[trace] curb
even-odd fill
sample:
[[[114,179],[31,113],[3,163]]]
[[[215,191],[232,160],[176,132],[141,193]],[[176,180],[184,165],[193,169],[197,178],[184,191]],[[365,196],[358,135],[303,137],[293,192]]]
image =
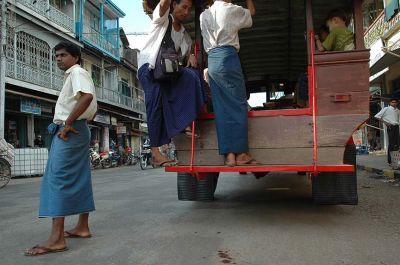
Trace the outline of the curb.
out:
[[[357,165],[357,169],[362,170],[380,175],[385,178],[390,179],[400,179],[400,172],[399,170],[385,169],[379,169],[362,165]]]

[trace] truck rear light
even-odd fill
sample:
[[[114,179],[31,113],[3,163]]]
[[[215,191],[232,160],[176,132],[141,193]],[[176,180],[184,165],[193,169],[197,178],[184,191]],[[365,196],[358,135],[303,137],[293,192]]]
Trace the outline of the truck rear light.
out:
[[[336,94],[332,96],[333,102],[350,102],[351,100],[351,95],[349,94]]]

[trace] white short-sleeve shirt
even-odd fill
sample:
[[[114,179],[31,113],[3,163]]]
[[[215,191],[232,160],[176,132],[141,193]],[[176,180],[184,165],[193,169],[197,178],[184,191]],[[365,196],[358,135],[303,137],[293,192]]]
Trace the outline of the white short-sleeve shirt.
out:
[[[80,96],[81,96],[80,92],[84,93],[88,93],[93,95],[93,99],[89,106],[86,110],[77,120],[85,119],[89,120],[93,118],[97,110],[97,101],[95,92],[95,88],[91,77],[88,72],[79,65],[76,64],[64,72],[64,82],[63,87],[60,93],[56,104],[54,117],[53,122],[57,124],[61,124],[65,122],[73,110],[77,103]]]
[[[216,47],[229,46],[234,46],[239,52],[240,48],[238,31],[243,28],[248,28],[252,26],[252,19],[250,11],[240,6],[222,1],[215,1],[212,6],[204,11],[200,16],[200,23],[203,39],[204,47],[207,52]]]
[[[386,122],[393,125],[399,125],[400,114],[400,110],[391,106],[390,106],[383,108],[380,112],[375,115],[375,118],[381,119]]]
[[[139,55],[138,62],[138,70],[143,64],[149,63],[149,68],[154,68],[159,50],[161,46],[161,43],[167,30],[169,23],[168,15],[170,10],[168,9],[166,13],[160,18],[160,4],[158,4],[153,12],[153,16],[151,24],[151,28],[147,39]],[[181,54],[185,56],[189,54],[191,50],[192,41],[188,33],[187,33],[184,28],[181,24],[181,29],[178,33],[172,28],[171,36],[175,44],[176,49],[181,50]]]

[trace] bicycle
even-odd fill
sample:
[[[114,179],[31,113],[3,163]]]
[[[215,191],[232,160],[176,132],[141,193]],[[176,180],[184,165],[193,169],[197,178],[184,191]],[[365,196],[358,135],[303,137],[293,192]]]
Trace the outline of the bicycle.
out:
[[[9,182],[11,178],[11,164],[13,160],[14,156],[14,149],[12,145],[8,143],[3,139],[0,139],[0,188],[2,188],[6,186]]]
[[[9,182],[11,178],[11,166],[9,162],[4,158],[2,158],[6,156],[4,155],[0,155],[0,188],[2,188],[6,186]]]

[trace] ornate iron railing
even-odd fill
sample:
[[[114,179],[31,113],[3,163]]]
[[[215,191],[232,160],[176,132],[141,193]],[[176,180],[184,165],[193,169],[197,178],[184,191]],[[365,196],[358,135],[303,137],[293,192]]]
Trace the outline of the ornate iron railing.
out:
[[[23,32],[14,33],[11,28],[8,28],[8,34],[6,52],[7,63],[6,66],[6,76],[11,78],[40,86],[46,88],[61,91],[63,79],[63,74],[56,66],[54,56],[51,57],[52,53],[50,47],[46,42],[35,37],[27,33]]]
[[[56,8],[50,5],[49,14],[49,19],[59,25],[66,29],[70,32],[74,32],[74,22],[72,18],[66,14],[62,12]]]
[[[145,112],[145,109],[144,102],[140,99],[127,96],[124,95],[117,90],[111,89],[104,87],[96,86],[96,93],[97,99],[110,104],[114,105],[118,105],[124,107],[126,107],[133,111]]]
[[[48,1],[44,0],[15,0],[19,3],[22,4],[27,7],[39,14],[45,17],[49,20],[64,28],[70,32],[74,32],[74,23],[73,18],[72,18],[66,14],[54,7],[48,4]]]
[[[379,39],[387,33],[392,30],[400,26],[400,12],[395,15],[390,21],[385,22],[385,17],[384,12],[382,12],[364,33],[364,40],[366,48],[370,48],[372,44],[373,44]]]
[[[120,85],[119,87],[121,95],[119,100],[122,104],[131,108],[136,111],[145,112],[144,97],[144,92],[141,90],[130,85],[124,81],[120,81]],[[126,95],[126,91],[122,91],[124,90],[128,90],[130,95],[130,96]]]
[[[120,57],[119,50],[119,48],[115,45],[110,42],[103,36],[97,31],[95,30],[85,23],[83,28],[83,32],[82,35],[83,39],[87,41],[94,46],[103,50],[109,53],[115,57],[118,58]]]

